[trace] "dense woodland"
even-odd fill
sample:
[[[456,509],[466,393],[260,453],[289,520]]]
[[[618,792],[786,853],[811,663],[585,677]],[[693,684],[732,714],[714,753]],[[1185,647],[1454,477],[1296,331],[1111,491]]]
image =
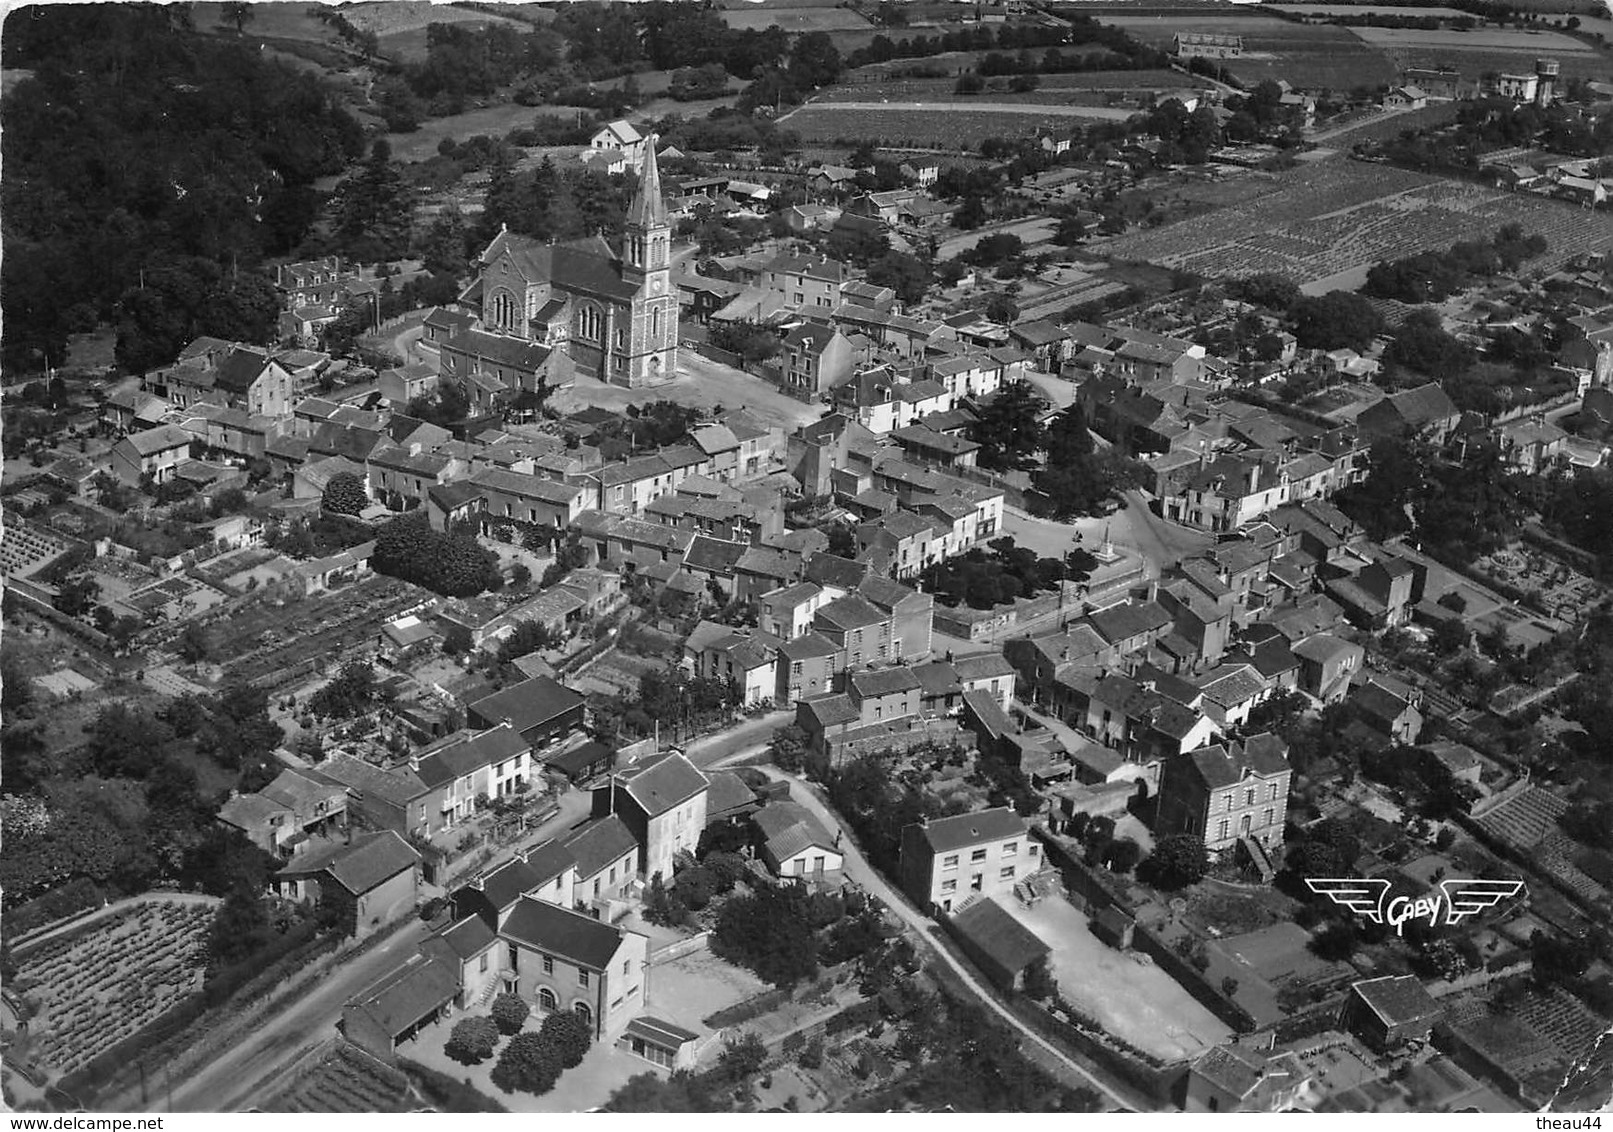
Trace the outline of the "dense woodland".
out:
[[[184,6],[44,5],[15,11],[7,21],[1,57],[6,68],[31,72],[0,104],[0,155],[7,169],[0,201],[0,228],[6,244],[0,298],[4,319],[3,362],[10,369],[62,363],[68,335],[111,320],[129,334],[149,324],[171,326],[176,337],[205,333],[248,340],[265,339],[275,313],[274,294],[253,270],[264,256],[285,253],[300,243],[319,213],[313,180],[339,171],[362,150],[362,132],[319,78],[264,60],[246,48],[198,37],[187,28]]]

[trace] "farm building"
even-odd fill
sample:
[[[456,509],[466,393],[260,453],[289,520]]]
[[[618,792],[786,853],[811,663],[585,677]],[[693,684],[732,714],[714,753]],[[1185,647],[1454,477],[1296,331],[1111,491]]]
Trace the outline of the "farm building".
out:
[[[1243,37],[1238,35],[1188,32],[1176,32],[1173,38],[1173,53],[1180,58],[1202,58],[1223,59],[1240,57],[1244,50]]]
[[[1343,1018],[1349,1029],[1374,1049],[1381,1051],[1413,1041],[1426,1040],[1434,1023],[1442,1016],[1442,1009],[1414,975],[1386,976],[1352,983]]]
[[[1023,986],[1025,971],[1034,963],[1047,957],[1051,950],[1045,942],[1023,925],[995,899],[987,897],[966,902],[967,906],[953,915],[947,923],[962,948],[1000,990],[1011,991]]]
[[[347,1039],[374,1056],[390,1062],[399,1044],[413,1038],[421,1029],[435,1021],[461,991],[453,967],[443,960],[415,955],[344,1005],[341,1029]]]

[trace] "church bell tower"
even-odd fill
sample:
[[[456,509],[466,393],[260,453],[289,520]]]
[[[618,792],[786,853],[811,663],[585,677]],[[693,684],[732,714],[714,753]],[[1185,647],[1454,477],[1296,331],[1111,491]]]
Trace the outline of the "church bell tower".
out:
[[[626,216],[622,262],[623,279],[638,288],[632,306],[630,384],[636,386],[660,383],[675,377],[678,334],[678,299],[670,281],[670,251],[672,228],[661,187],[656,156],[656,136],[645,138],[645,152],[639,185]]]

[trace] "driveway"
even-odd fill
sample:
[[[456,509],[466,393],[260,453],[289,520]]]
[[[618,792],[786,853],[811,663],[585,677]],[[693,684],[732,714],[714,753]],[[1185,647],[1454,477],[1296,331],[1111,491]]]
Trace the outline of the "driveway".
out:
[[[844,831],[836,813],[802,780],[771,767],[761,767],[762,772],[774,780],[791,782],[791,797],[815,816],[828,831],[846,834],[839,840],[845,856],[845,875],[878,898],[922,939],[929,940],[936,923],[917,910],[870,865],[848,831]],[[967,987],[981,1004],[1020,1034],[1025,1041],[1056,1062],[1067,1082],[1094,1090],[1116,1107],[1148,1112],[1154,1106],[1128,1089],[1105,1082],[1044,1039],[1003,1006],[993,992],[944,948],[934,947],[935,953]]]
[[[779,710],[749,719],[730,729],[694,740],[684,746],[685,754],[693,764],[702,769],[712,769],[721,764],[733,763],[760,753],[768,747],[775,730],[795,720],[794,710]]]

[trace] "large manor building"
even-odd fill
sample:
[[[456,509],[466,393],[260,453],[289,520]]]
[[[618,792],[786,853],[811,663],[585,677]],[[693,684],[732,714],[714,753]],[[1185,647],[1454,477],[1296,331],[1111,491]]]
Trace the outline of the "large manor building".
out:
[[[678,338],[678,298],[670,279],[671,223],[662,193],[652,136],[647,144],[639,187],[629,207],[620,255],[601,237],[552,244],[503,230],[480,256],[479,276],[460,301],[479,313],[479,333],[469,332],[484,343],[496,337],[511,345],[537,344],[555,355],[555,373],[566,369],[624,386],[654,385],[675,376]],[[473,384],[485,383],[488,376],[475,355],[509,353],[496,348],[477,350],[460,364],[475,368],[466,374],[444,372],[445,377]],[[540,363],[535,374],[499,374],[509,388],[523,388],[544,371]],[[524,358],[543,358],[542,352],[526,349]]]

